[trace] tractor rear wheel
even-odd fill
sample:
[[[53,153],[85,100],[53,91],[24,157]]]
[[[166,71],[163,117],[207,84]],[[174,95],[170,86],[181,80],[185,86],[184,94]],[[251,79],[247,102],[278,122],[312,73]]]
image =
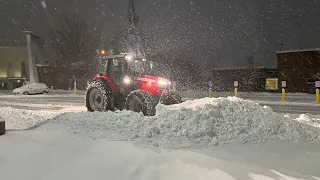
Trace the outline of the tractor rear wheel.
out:
[[[86,96],[85,95],[86,103],[87,110],[91,112],[96,111],[103,111],[114,110],[114,104],[113,106],[114,97],[111,89],[108,84],[101,81],[94,81],[90,83],[87,89]]]
[[[126,109],[129,110],[136,112],[144,112],[142,113],[146,116],[154,116],[156,113],[156,106],[158,103],[157,98],[151,95],[144,91],[140,90],[134,90],[136,91],[132,91],[127,97],[125,105]]]

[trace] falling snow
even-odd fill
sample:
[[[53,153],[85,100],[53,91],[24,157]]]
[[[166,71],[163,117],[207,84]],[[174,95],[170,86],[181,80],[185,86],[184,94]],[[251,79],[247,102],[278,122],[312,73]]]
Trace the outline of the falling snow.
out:
[[[45,1],[41,1],[41,4],[44,9],[47,9],[46,2]]]
[[[319,37],[320,26],[317,19],[320,15],[319,1],[275,1],[269,0],[257,2],[253,0],[239,1],[187,1],[172,1],[140,0],[135,2],[137,12],[140,17],[139,26],[143,34],[148,54],[153,58],[164,59],[178,59],[178,54],[185,54],[195,62],[202,62],[206,59],[206,64],[200,63],[201,68],[218,67],[237,67],[242,58],[254,54],[256,66],[275,67],[276,52],[280,47],[279,42],[283,43],[283,49],[295,49],[320,47],[319,41],[313,41]],[[1,28],[0,41],[0,46],[14,45],[18,42],[23,42],[20,30],[31,30],[44,35],[49,27],[62,13],[77,13],[84,17],[91,29],[90,34],[93,38],[98,40],[102,35],[112,40],[116,32],[127,25],[127,2],[93,0],[89,1],[81,0],[65,1],[64,3],[54,0],[42,0],[38,4],[27,1],[13,1],[3,0],[0,9]],[[102,44],[97,41],[92,44]]]

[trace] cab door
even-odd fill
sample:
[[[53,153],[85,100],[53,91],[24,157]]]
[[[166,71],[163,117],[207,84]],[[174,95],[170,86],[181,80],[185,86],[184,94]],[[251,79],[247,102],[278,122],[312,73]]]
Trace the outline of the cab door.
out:
[[[108,73],[109,77],[113,80],[115,84],[118,89],[121,89],[121,80],[123,72],[122,64],[122,60],[117,58],[113,58],[115,59],[110,59],[109,62],[108,67],[109,65],[108,71],[109,69]]]

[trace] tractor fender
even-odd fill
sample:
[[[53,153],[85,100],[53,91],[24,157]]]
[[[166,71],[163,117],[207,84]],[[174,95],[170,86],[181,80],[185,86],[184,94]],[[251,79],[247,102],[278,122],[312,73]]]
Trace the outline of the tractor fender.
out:
[[[119,91],[119,90],[116,86],[114,82],[109,76],[103,75],[102,76],[98,75],[96,76],[95,76],[93,80],[95,81],[96,80],[100,79],[107,82],[110,86],[113,92],[114,93],[118,93]]]

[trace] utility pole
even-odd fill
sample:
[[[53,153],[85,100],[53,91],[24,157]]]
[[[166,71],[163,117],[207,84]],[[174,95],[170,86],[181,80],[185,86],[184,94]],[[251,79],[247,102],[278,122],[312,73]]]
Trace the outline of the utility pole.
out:
[[[29,79],[30,83],[39,83],[39,79],[37,70],[34,58],[33,50],[32,48],[33,46],[31,40],[32,42],[32,37],[34,36],[38,38],[39,36],[36,35],[29,31],[25,31],[26,35],[27,42],[28,56],[28,63],[29,75]]]

